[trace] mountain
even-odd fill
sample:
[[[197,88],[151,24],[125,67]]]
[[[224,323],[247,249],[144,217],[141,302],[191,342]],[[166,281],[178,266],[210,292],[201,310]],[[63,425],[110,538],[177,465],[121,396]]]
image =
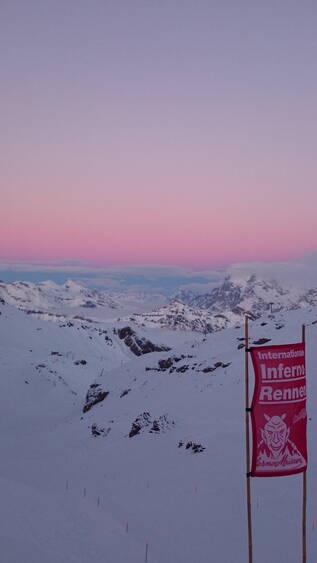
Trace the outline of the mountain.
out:
[[[219,313],[225,315],[230,312],[235,314],[240,317],[248,312],[257,317],[263,314],[290,310],[317,305],[317,289],[313,288],[308,290],[303,290],[297,287],[290,287],[280,284],[274,280],[270,281],[259,279],[254,274],[249,277],[237,279],[227,276],[222,284],[208,293],[193,296],[191,291],[188,295],[184,291],[176,297],[192,307],[207,310],[215,314]]]
[[[264,315],[273,314],[278,315],[280,312],[310,307],[317,305],[317,288],[304,289],[296,286],[283,285],[275,280],[260,279],[256,275],[246,276],[236,273],[225,278],[222,284],[207,293],[197,295],[192,291],[182,290],[167,303],[163,296],[128,293],[111,293],[104,291],[91,290],[71,280],[62,285],[58,285],[50,281],[39,283],[24,282],[0,283],[0,298],[33,316],[47,320],[54,320],[58,322],[81,321],[85,323],[98,322],[110,322],[119,328],[130,326],[131,331],[143,329],[167,329],[171,331],[188,331],[206,334],[232,327],[240,327],[246,312],[254,319]],[[147,335],[143,334],[135,337],[147,340]],[[162,342],[159,346],[165,346]]]
[[[116,318],[120,315],[125,315],[134,311],[144,311],[166,302],[166,298],[160,295],[152,294],[148,295],[132,293],[119,293],[89,289],[72,280],[69,280],[62,285],[49,281],[36,283],[19,281],[10,283],[0,282],[0,296],[7,302],[31,314],[44,315],[53,317],[64,316],[73,317],[77,315],[98,319]]]
[[[0,506],[2,559],[6,563],[29,561],[33,563],[100,563],[106,560],[112,563],[138,563],[148,557],[148,563],[187,563],[208,561],[244,563],[247,559],[245,484],[244,409],[244,330],[232,328],[208,334],[139,325],[125,320],[103,322],[75,320],[45,321],[0,301],[0,354],[2,366],[0,382],[1,420],[0,430],[1,448],[0,487],[2,501]],[[300,550],[301,476],[252,481],[252,505],[254,520],[254,556],[258,563],[298,562]],[[315,351],[317,308],[312,306],[254,320],[250,325],[250,343],[285,343],[300,340],[301,324],[306,323],[307,360],[309,391],[309,460],[308,483],[311,491],[317,468],[315,406],[317,357]],[[317,561],[317,546],[314,536],[317,503],[315,495],[309,495],[307,524],[309,561]],[[136,355],[124,340],[128,337],[135,343],[147,341],[165,343],[170,349]]]
[[[89,308],[93,308],[97,306],[107,306],[111,308],[118,307],[108,294],[88,289],[69,279],[64,285],[59,285],[51,281],[39,282],[40,283],[24,282],[21,281],[9,283],[0,282],[0,294],[8,303],[17,305],[24,310],[28,307],[47,309],[62,307],[76,307],[80,306]]]
[[[230,326],[233,326],[241,321],[241,315],[229,310],[226,315],[221,313],[213,313],[200,307],[191,307],[177,300],[173,300],[168,304],[151,312],[145,313],[135,314],[129,317],[129,320],[140,326],[150,328],[164,328],[172,330],[185,330],[197,332],[205,334],[224,329]]]

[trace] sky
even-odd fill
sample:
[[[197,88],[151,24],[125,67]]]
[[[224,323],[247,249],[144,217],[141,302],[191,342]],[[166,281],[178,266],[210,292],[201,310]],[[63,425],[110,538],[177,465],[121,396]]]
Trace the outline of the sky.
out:
[[[93,266],[160,264],[198,268],[221,267],[234,262],[286,260],[316,250],[317,230],[316,148],[317,142],[317,5],[315,1],[178,0],[0,0],[0,82],[1,86],[0,187],[0,260],[82,260]]]

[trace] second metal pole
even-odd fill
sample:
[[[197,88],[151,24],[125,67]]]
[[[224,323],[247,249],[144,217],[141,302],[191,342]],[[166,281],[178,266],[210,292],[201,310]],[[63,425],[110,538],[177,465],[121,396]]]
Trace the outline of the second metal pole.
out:
[[[248,533],[248,563],[252,563],[253,559],[252,530],[252,520],[251,497],[251,486],[250,463],[250,441],[249,418],[249,348],[248,316],[245,316],[245,421],[246,443],[246,471],[247,503],[247,511]]]

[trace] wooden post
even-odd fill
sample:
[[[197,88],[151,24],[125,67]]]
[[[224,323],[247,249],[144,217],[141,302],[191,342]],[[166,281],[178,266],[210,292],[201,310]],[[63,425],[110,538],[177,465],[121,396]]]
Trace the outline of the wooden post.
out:
[[[307,501],[307,471],[303,472],[303,501],[302,522],[302,559],[303,563],[306,563],[307,559],[307,554],[306,527],[306,523]]]
[[[246,474],[247,482],[246,480],[247,492],[247,511],[248,533],[248,562],[252,563],[253,559],[252,532],[252,522],[251,499],[251,486],[250,463],[250,442],[249,419],[249,350],[249,340],[248,321],[248,317],[246,314],[245,319],[245,388],[245,422],[246,444]]]
[[[306,533],[307,499],[307,473],[305,470],[303,473],[303,490],[302,513],[302,563],[306,563],[307,559],[307,537]],[[305,345],[305,326],[303,323],[302,328],[302,341]]]

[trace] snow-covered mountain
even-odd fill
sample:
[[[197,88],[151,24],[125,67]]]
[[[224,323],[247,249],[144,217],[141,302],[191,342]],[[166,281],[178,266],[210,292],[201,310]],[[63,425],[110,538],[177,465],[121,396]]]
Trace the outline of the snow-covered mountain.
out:
[[[0,295],[6,302],[32,314],[46,314],[68,316],[82,315],[91,317],[95,319],[102,319],[113,318],[136,311],[145,311],[166,302],[166,298],[160,295],[149,295],[130,293],[117,293],[90,289],[72,280],[68,280],[62,286],[50,281],[36,283],[19,281],[10,283],[0,282]]]
[[[241,315],[229,310],[225,314],[219,313],[213,313],[203,308],[191,307],[177,300],[173,300],[168,304],[151,312],[135,314],[128,319],[140,326],[151,328],[166,328],[172,330],[187,330],[206,334],[229,327],[241,322]]]
[[[6,303],[0,302],[0,354],[2,365],[0,382],[1,420],[0,430],[1,448],[0,487],[2,502],[0,507],[2,559],[5,563],[69,563],[102,563],[138,563],[147,557],[151,563],[202,563],[211,559],[220,563],[244,563],[247,559],[245,491],[244,414],[244,337],[242,329],[231,328],[209,334],[140,326],[136,323],[65,321],[51,322],[28,315]],[[257,563],[296,563],[300,558],[301,475],[285,478],[252,480],[254,528],[254,555]],[[307,359],[309,394],[309,455],[308,490],[313,493],[317,465],[315,420],[317,416],[315,403],[317,358],[315,348],[317,309],[310,307],[263,317],[250,324],[250,342],[282,343],[300,340],[301,324],[307,323]],[[308,515],[308,562],[313,563],[317,558],[315,531],[316,494],[309,494]],[[170,350],[152,351],[147,349],[147,341],[167,345]],[[128,344],[144,345],[146,353],[137,356]]]
[[[249,277],[226,277],[223,283],[208,293],[201,295],[195,295],[191,292],[183,291],[176,297],[190,306],[208,310],[214,313],[220,313],[225,315],[229,312],[232,312],[239,316],[243,315],[247,312],[251,312],[254,316],[259,316],[265,313],[286,310],[292,310],[303,307],[308,307],[317,305],[317,289],[313,288],[308,290],[303,290],[298,287],[290,287],[280,284],[274,280],[270,281],[259,279],[254,274]]]
[[[317,289],[315,288],[304,291],[297,287],[283,286],[275,281],[262,280],[253,275],[245,278],[237,278],[226,277],[223,283],[208,293],[200,295],[195,294],[191,291],[181,290],[170,303],[151,312],[132,315],[129,319],[140,326],[166,328],[174,330],[189,330],[204,333],[210,333],[230,327],[240,327],[246,312],[254,319],[264,315],[303,308],[317,306]]]
[[[62,285],[59,285],[51,281],[47,281],[38,283],[26,282],[21,281],[9,283],[0,282],[0,292],[2,297],[10,304],[18,304],[19,307],[25,309],[29,307],[46,309],[66,306],[71,307],[83,306],[88,308],[92,308],[98,305],[103,306],[108,306],[112,308],[116,308],[116,303],[107,295],[90,290],[71,280]]]
[[[22,282],[0,283],[0,298],[33,316],[47,320],[54,320],[59,322],[80,321],[87,323],[94,321],[109,322],[119,327],[129,326],[133,332],[137,327],[147,329],[167,329],[175,331],[188,331],[206,334],[232,327],[240,327],[246,312],[254,318],[267,314],[310,307],[317,305],[317,288],[304,289],[298,287],[281,285],[279,282],[260,279],[254,275],[242,276],[237,274],[226,277],[221,285],[202,295],[196,295],[191,291],[181,290],[176,298],[167,303],[165,296],[153,295],[111,293],[103,291],[92,290],[70,280],[61,286],[49,281],[40,283]],[[147,339],[144,335],[139,338]]]

